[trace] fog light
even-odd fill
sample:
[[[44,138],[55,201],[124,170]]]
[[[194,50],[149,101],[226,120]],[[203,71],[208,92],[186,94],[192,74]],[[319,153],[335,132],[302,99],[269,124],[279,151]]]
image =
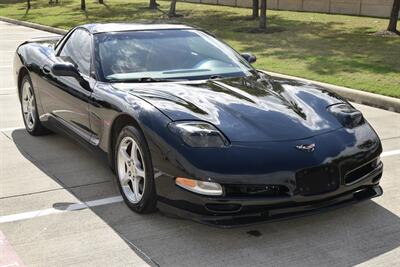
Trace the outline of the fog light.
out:
[[[216,183],[197,180],[180,177],[175,178],[175,183],[179,186],[185,189],[199,194],[206,195],[215,196],[219,196],[223,194],[222,188],[220,184]]]

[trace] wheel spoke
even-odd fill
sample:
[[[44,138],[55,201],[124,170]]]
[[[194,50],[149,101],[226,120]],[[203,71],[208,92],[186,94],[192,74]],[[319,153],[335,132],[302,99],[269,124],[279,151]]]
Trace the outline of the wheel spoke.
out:
[[[139,166],[135,165],[136,176],[139,177],[145,178],[145,171],[142,169],[137,167]]]
[[[120,181],[122,186],[124,186],[128,185],[128,184],[131,179],[127,174],[126,172],[125,174],[121,179]]]
[[[126,162],[130,161],[131,159],[129,155],[126,150],[126,147],[122,146],[121,146],[120,150],[120,154],[123,160]]]
[[[24,99],[23,99],[22,103],[23,107],[23,111],[26,112],[28,107],[28,101]]]
[[[132,181],[133,192],[135,196],[136,200],[139,200],[140,196],[141,196],[139,192],[139,183],[140,181],[138,177],[135,177]]]
[[[28,117],[27,119],[28,123],[33,123],[33,117],[31,112],[28,112],[27,116],[28,114],[27,118]]]
[[[136,166],[137,163],[139,163],[139,157],[138,148],[135,142],[134,144],[132,144],[131,154],[131,158],[132,158]]]
[[[32,124],[36,123],[35,122],[35,119],[34,112],[31,108],[30,115]]]
[[[30,87],[27,86],[27,90],[26,88],[27,92],[27,99],[29,102],[32,98],[32,95]]]
[[[24,112],[24,118],[26,123],[29,124],[29,112]]]

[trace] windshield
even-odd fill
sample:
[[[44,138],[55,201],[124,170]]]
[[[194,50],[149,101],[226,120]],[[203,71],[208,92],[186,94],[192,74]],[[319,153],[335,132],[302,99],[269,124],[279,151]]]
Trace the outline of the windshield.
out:
[[[251,75],[253,68],[236,52],[228,46],[207,34],[197,30],[157,30],[153,31],[138,31],[95,34],[96,66],[103,81],[119,82],[140,80],[150,81],[172,79],[183,79],[187,80],[204,79],[215,77],[241,77]]]

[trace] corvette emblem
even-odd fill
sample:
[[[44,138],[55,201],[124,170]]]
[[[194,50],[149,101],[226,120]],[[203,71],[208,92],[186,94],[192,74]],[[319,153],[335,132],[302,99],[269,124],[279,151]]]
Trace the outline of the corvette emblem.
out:
[[[309,152],[313,152],[315,149],[315,144],[304,144],[300,145],[297,145],[296,148],[302,151]]]

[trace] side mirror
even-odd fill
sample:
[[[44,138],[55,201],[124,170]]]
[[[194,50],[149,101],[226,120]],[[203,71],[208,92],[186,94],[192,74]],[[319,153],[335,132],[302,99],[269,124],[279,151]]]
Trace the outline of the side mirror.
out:
[[[66,62],[62,63],[57,63],[53,65],[51,69],[52,73],[56,76],[67,76],[76,78],[77,80],[81,80],[82,78],[79,73],[79,72],[75,66],[71,63],[69,62]]]
[[[247,62],[252,63],[256,62],[257,59],[256,56],[250,53],[241,53],[241,55]]]
[[[51,68],[51,72],[56,76],[63,76],[72,77],[76,79],[82,87],[89,91],[91,91],[90,85],[89,82],[84,79],[79,72],[75,65],[69,62],[64,62],[62,63],[55,63]]]

